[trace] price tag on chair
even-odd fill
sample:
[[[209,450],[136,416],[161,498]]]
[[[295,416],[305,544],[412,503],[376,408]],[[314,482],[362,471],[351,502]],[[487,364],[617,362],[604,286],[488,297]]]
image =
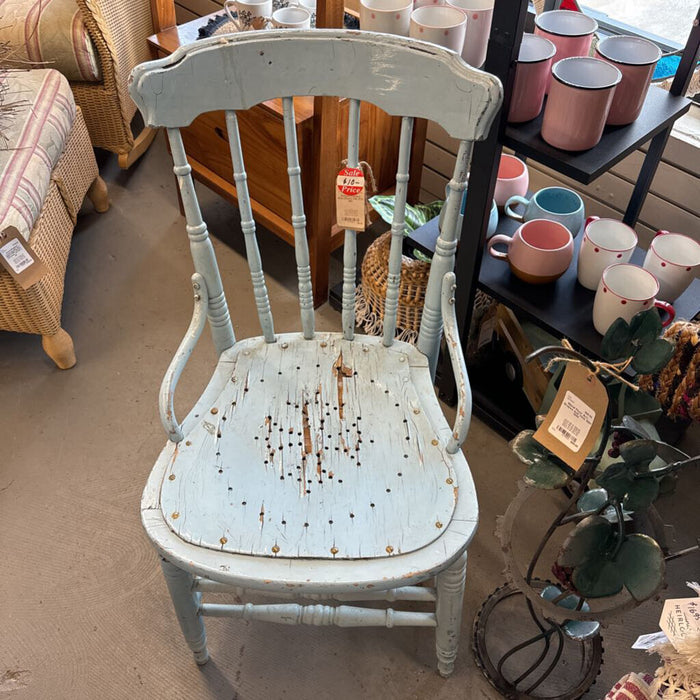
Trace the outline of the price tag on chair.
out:
[[[533,436],[535,440],[553,453],[573,469],[577,469],[581,466],[593,447],[600,433],[608,404],[607,391],[596,375],[587,368],[577,363],[568,363],[559,388],[552,405],[545,419]]]
[[[343,228],[359,231],[365,231],[365,179],[361,168],[345,167],[338,174],[336,181],[336,209],[337,225]]]
[[[0,232],[0,263],[23,289],[28,289],[46,275],[48,271],[46,267],[15,227],[11,226]]]

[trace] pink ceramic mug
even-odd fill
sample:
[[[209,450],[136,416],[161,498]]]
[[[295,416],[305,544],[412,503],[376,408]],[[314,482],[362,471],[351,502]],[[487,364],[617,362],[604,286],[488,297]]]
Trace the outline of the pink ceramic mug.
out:
[[[523,196],[527,193],[529,182],[529,174],[526,164],[521,160],[514,156],[507,154],[501,154],[498,172],[494,195],[494,200],[498,207],[503,207],[508,199],[515,195]]]
[[[533,219],[520,226],[511,238],[502,234],[495,235],[488,240],[488,252],[494,258],[508,262],[512,273],[525,282],[539,284],[553,282],[567,270],[572,259],[574,247],[572,234],[562,223],[543,219]],[[493,246],[500,244],[507,244],[507,253],[496,251]]]
[[[413,10],[410,16],[409,37],[430,42],[442,46],[460,54],[463,49],[466,30],[466,17],[462,11],[453,7],[442,5],[426,5]]]
[[[482,66],[486,57],[488,40],[490,35],[494,4],[494,0],[447,0],[447,4],[462,10],[467,18],[467,24],[464,45],[461,55],[464,60],[472,66],[478,68]]]
[[[535,34],[547,38],[556,46],[556,53],[553,61],[556,62],[565,58],[579,56],[588,56],[594,35],[598,28],[597,22],[592,18],[582,13],[568,10],[555,10],[541,13],[535,17]],[[551,84],[551,78],[547,82],[546,91],[548,94]]]
[[[669,301],[675,301],[686,289],[691,283],[700,264],[700,243],[684,234],[659,231],[651,242],[644,261],[643,267],[653,273],[658,280],[660,287],[660,296]]]
[[[552,42],[541,36],[525,33],[522,38],[516,69],[507,121],[513,123],[525,122],[537,117],[541,111],[547,84],[550,77],[552,61],[556,48]]]
[[[600,141],[616,87],[622,77],[620,71],[613,65],[599,59],[587,57],[575,57],[561,60],[554,64],[552,71],[553,80],[549,97],[544,112],[541,135],[545,141],[556,148],[571,151],[582,151],[593,147]]]
[[[656,307],[664,311],[669,315],[663,323],[665,327],[675,318],[675,311],[670,303],[656,300],[660,284],[651,272],[630,263],[612,264],[604,270],[595,295],[593,310],[593,322],[596,330],[603,336],[618,317],[629,322],[636,313]]]
[[[655,67],[662,54],[661,50],[652,42],[642,38],[631,36],[610,36],[600,41],[596,48],[596,56],[612,64],[621,71],[622,79],[616,90],[607,120],[607,124],[616,125],[626,125],[637,119],[643,106]]]

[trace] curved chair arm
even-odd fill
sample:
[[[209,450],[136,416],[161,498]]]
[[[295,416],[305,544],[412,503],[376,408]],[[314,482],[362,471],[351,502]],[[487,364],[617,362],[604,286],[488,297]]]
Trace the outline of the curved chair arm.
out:
[[[194,291],[194,308],[192,317],[189,327],[174,356],[165,374],[161,385],[159,397],[159,408],[161,421],[170,441],[178,442],[183,439],[182,427],[175,417],[174,404],[175,389],[183,370],[201,334],[207,319],[208,295],[204,278],[198,273],[194,273],[191,278]]]
[[[441,308],[444,328],[444,333],[452,365],[458,392],[457,414],[451,437],[446,448],[447,453],[454,454],[459,450],[466,437],[470,425],[472,408],[472,394],[457,326],[454,292],[456,288],[456,278],[454,272],[449,272],[444,275],[442,283]]]

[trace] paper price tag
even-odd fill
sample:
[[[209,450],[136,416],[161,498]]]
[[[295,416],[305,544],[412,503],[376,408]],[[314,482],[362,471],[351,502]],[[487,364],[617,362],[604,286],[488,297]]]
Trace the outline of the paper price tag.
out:
[[[583,463],[596,441],[600,432],[608,405],[608,398],[606,389],[594,374],[580,364],[568,363],[555,399],[544,421],[532,437],[574,469],[578,469]]]
[[[700,598],[673,599],[665,601],[659,625],[674,646],[678,649],[678,644],[700,635]]]
[[[23,289],[27,289],[37,282],[47,273],[47,269],[15,227],[9,226],[0,233],[0,264]]]
[[[566,391],[563,401],[547,431],[576,453],[579,451],[589,433],[595,418],[595,411],[571,391]]]
[[[365,231],[365,181],[362,169],[347,167],[340,170],[336,180],[336,210],[337,224],[343,228],[359,231]]]

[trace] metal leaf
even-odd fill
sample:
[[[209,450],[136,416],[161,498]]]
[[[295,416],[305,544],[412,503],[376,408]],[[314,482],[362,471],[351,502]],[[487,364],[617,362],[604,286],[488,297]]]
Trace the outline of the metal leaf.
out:
[[[577,509],[581,512],[594,512],[600,509],[608,499],[607,491],[603,488],[596,488],[583,493],[577,503]]]
[[[629,326],[632,340],[641,346],[651,342],[660,336],[662,329],[662,325],[659,314],[655,307],[638,313],[630,321]]]
[[[663,368],[671,358],[675,350],[675,346],[664,339],[657,338],[651,342],[644,345],[636,352],[632,361],[632,368],[637,372],[641,374],[651,374],[657,372]]]
[[[649,536],[641,534],[633,534],[628,536],[622,544],[614,562],[622,576],[625,586],[635,600],[640,602],[646,600],[657,592],[663,583],[665,570],[665,566],[663,553],[657,542]]]
[[[601,354],[605,360],[613,361],[623,357],[628,357],[632,351],[631,341],[633,337],[628,324],[623,318],[617,318],[608,329],[603,338],[601,345]]]
[[[608,494],[618,499],[623,499],[633,481],[633,476],[628,466],[623,462],[617,462],[610,465],[599,475],[595,478],[597,485],[606,489]]]
[[[532,437],[535,431],[531,430],[524,430],[514,437],[509,444],[511,449],[521,462],[530,466],[535,462],[547,458],[547,454],[545,448]]]
[[[528,468],[523,478],[528,485],[547,490],[559,489],[566,485],[571,477],[561,467],[552,461],[546,458],[542,458],[534,461]]]
[[[567,620],[562,625],[562,629],[567,636],[578,641],[582,641],[591,637],[598,633],[601,625],[595,621],[589,621]],[[571,594],[556,603],[557,606],[573,610],[579,609],[584,612],[590,612],[590,606],[577,595]],[[546,600],[551,601],[555,600],[562,592],[557,586],[549,585],[542,590],[541,597]]]
[[[603,516],[588,516],[576,525],[563,544],[556,562],[563,567],[576,567],[589,561],[598,561],[603,558],[610,545],[611,541],[614,537],[614,528]]]
[[[627,429],[639,438],[644,439],[653,439],[654,435],[651,434],[646,426],[631,416],[625,414],[622,419],[623,428]]]
[[[657,454],[657,446],[656,441],[641,439],[639,440],[633,440],[623,444],[619,448],[621,457],[626,464],[636,467],[639,472],[638,465],[648,465],[654,458]]]
[[[617,594],[623,589],[623,579],[615,563],[606,559],[599,559],[587,563],[575,569],[572,575],[572,581],[578,592],[587,598],[598,598]]]
[[[651,505],[658,495],[659,491],[659,485],[657,480],[652,476],[643,477],[635,479],[629,488],[623,502],[624,508],[630,511],[644,511]]]
[[[624,393],[624,401],[620,411],[621,414],[630,416],[639,420],[647,420],[655,421],[661,413],[661,408],[660,404],[654,397],[642,390],[636,391],[631,390]]]

